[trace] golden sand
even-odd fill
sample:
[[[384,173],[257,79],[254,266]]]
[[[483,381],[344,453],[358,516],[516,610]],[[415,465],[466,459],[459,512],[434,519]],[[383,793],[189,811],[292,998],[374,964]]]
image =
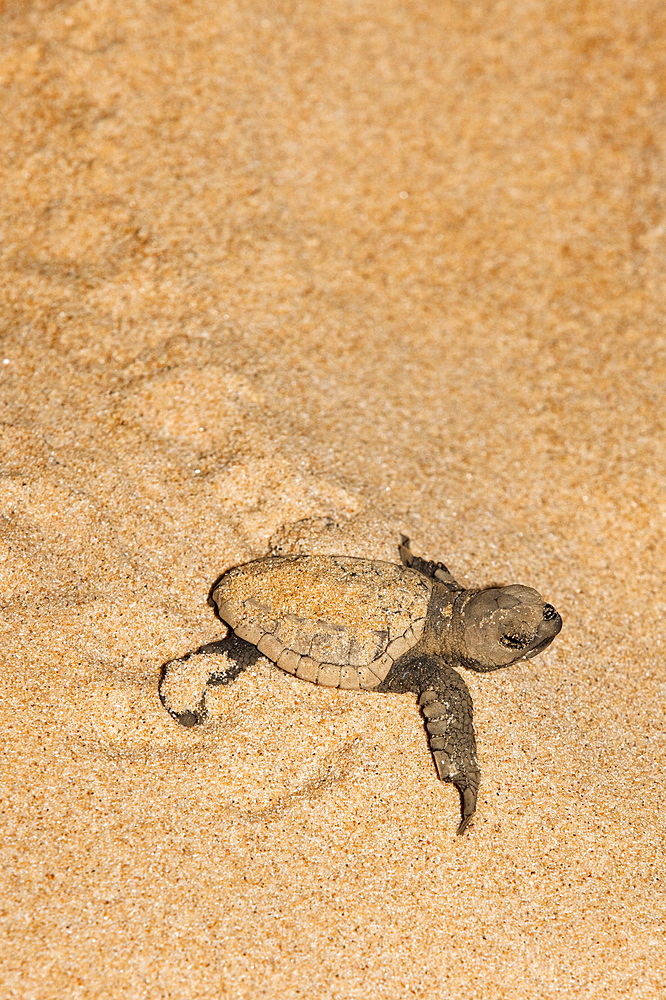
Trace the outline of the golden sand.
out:
[[[0,997],[15,1000],[228,1000],[659,999],[666,994],[665,920],[664,413],[666,409],[664,111],[666,8],[655,0],[561,3],[356,0],[333,4],[207,0],[173,3],[6,2],[0,11],[0,288],[0,533],[2,813],[0,836]],[[156,693],[162,663],[222,634],[206,596],[223,570],[273,549],[395,560],[401,530],[424,557],[443,560],[465,584],[520,583],[537,588],[562,614],[565,628],[549,650],[533,660],[487,676],[466,676],[474,698],[482,780],[477,817],[466,835],[457,839],[458,793],[437,781],[414,698],[315,688],[260,661],[229,687],[215,689],[213,721],[186,731],[167,716]]]

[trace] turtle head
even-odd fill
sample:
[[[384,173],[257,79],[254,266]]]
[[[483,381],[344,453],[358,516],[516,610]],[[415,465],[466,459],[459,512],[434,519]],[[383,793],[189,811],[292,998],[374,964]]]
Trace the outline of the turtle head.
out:
[[[551,643],[562,627],[562,619],[552,605],[545,603],[537,591],[521,585],[513,585],[499,588],[492,588],[474,593],[465,602],[460,612],[462,664],[477,671],[491,671],[537,655]]]

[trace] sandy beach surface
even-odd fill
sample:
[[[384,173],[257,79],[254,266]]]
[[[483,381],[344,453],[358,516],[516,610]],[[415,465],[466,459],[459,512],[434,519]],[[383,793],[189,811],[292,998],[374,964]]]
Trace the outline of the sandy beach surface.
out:
[[[7,0],[0,9],[0,616],[1,644],[0,997],[4,1000],[297,1000],[563,1000],[658,1000],[666,995],[665,793],[666,263],[666,7],[656,0],[501,0],[181,1]],[[536,588],[563,614],[564,629],[547,652],[507,670],[465,677],[474,699],[482,782],[476,819],[461,838],[457,791],[438,782],[413,696],[332,691],[302,682],[261,659],[232,685],[214,689],[210,721],[187,730],[170,718],[157,696],[161,665],[225,633],[206,600],[212,583],[226,568],[272,551],[350,554],[396,561],[400,532],[427,558],[444,560],[465,584],[522,583]]]

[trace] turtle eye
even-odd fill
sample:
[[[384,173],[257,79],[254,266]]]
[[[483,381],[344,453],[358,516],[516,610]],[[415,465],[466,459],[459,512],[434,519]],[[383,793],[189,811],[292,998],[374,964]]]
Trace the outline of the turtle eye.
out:
[[[549,604],[544,604],[543,611],[543,619],[547,621],[552,620],[557,617],[557,612],[553,606]]]
[[[506,634],[499,639],[500,644],[511,649],[520,649],[528,645],[531,640],[515,634]]]

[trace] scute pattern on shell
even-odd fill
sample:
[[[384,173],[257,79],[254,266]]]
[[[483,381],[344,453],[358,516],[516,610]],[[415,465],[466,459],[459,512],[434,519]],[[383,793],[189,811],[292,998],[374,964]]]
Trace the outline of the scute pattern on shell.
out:
[[[221,618],[230,625],[239,637],[256,645],[262,653],[287,672],[320,685],[345,688],[374,688],[385,678],[393,662],[417,642],[423,631],[432,584],[416,571],[390,563],[343,556],[302,555],[266,558],[237,567],[224,575],[213,595]]]

